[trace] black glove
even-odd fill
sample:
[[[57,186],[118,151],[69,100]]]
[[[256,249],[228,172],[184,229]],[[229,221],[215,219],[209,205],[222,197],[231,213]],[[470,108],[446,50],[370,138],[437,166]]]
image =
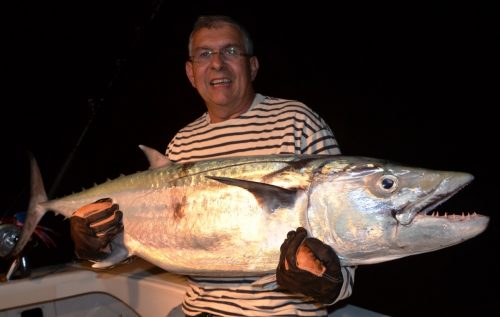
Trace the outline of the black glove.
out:
[[[333,249],[316,238],[307,238],[307,233],[304,228],[300,227],[295,231],[290,231],[281,247],[280,260],[277,269],[276,275],[278,284],[282,287],[294,293],[300,293],[313,298],[319,302],[325,304],[329,304],[333,303],[339,294],[343,284],[343,277],[339,260]]]
[[[110,242],[115,236],[123,230],[123,225],[121,221],[123,215],[119,208],[118,204],[113,204],[111,198],[104,198],[80,208],[74,212],[70,220],[70,224],[71,236],[74,243],[76,256],[81,259],[96,261],[102,260],[108,256],[112,250]]]

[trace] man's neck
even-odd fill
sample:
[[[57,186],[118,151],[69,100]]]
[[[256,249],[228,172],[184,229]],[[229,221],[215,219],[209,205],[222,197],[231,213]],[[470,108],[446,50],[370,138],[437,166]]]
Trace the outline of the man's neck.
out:
[[[247,100],[240,105],[236,107],[213,106],[207,107],[211,123],[216,123],[239,117],[242,114],[246,112],[250,108],[255,97],[254,95],[248,100]]]

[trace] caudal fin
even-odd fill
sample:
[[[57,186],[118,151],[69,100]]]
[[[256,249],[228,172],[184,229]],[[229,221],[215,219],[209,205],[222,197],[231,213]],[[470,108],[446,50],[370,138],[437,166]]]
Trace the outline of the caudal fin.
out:
[[[19,240],[11,253],[12,257],[18,255],[23,249],[32,235],[37,225],[47,210],[40,205],[40,203],[47,201],[47,197],[40,171],[37,163],[34,157],[30,154],[31,176],[30,200],[29,204],[28,211]]]

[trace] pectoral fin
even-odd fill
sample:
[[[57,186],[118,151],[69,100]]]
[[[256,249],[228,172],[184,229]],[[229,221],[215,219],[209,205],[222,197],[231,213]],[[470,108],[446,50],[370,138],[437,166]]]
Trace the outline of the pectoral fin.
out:
[[[257,182],[245,180],[213,176],[208,176],[206,177],[228,185],[237,186],[247,190],[253,194],[261,207],[268,212],[273,212],[278,208],[292,207],[295,203],[297,194],[297,190],[292,190],[273,185]]]

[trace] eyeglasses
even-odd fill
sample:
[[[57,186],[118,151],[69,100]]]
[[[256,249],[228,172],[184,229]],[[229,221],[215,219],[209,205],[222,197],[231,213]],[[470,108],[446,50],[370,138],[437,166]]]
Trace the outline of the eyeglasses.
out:
[[[234,46],[228,46],[230,47],[221,48],[218,52],[210,49],[204,49],[197,52],[194,55],[190,56],[190,60],[195,63],[204,64],[208,63],[214,55],[218,54],[223,60],[228,61],[236,61],[239,57],[244,56],[250,56],[250,54],[244,53],[242,49]]]

